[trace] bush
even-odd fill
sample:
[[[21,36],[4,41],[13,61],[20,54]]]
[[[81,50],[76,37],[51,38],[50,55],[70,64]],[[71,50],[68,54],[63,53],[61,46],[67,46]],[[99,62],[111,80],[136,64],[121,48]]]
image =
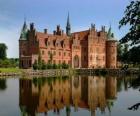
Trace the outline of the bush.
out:
[[[69,67],[69,65],[65,63],[62,63],[62,69],[68,69]]]
[[[47,66],[45,62],[42,62],[41,70],[42,69],[43,70],[47,69]]]
[[[64,69],[68,69],[69,67],[69,65],[65,63],[59,64],[57,64],[53,63],[55,64],[48,63],[46,64],[43,60],[42,63],[37,63],[37,61],[36,59],[33,65],[33,69],[35,70],[39,69],[38,70],[53,69],[62,69],[60,68]]]
[[[33,69],[36,70],[38,69],[38,66],[37,61],[36,59],[33,65]]]
[[[52,69],[52,64],[50,63],[47,64],[47,69]]]
[[[59,67],[55,64],[53,64],[52,67],[53,69],[57,69]]]
[[[62,67],[61,63],[60,65],[59,63],[57,66],[58,69],[61,69]]]

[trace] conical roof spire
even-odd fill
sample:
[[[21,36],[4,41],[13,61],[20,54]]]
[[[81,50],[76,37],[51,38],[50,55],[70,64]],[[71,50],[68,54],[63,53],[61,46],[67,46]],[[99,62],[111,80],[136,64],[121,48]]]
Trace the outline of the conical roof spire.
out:
[[[70,26],[70,22],[69,15],[69,11],[68,13],[67,22],[67,26]]]
[[[20,40],[26,40],[27,38],[27,34],[28,30],[26,22],[26,19],[24,19],[24,23],[21,31]]]
[[[67,22],[66,29],[66,33],[69,37],[71,33],[71,27],[70,23],[69,12],[68,13]]]
[[[108,40],[114,40],[114,34],[112,33],[112,29],[111,24],[108,30],[107,35]]]

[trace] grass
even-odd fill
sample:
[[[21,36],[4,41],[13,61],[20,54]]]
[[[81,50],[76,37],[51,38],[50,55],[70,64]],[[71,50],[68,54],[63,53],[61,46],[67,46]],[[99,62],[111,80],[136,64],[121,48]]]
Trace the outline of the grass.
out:
[[[0,68],[0,73],[17,73],[21,72],[21,69],[17,68]]]

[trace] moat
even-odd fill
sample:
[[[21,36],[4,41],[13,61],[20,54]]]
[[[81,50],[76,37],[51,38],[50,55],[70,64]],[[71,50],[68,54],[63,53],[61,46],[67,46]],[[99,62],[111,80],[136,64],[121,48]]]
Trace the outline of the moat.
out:
[[[65,76],[63,77],[53,77],[31,78],[0,78],[0,116],[36,116],[34,115],[41,116],[139,116],[140,106],[139,108],[140,100],[140,77],[138,76],[114,77],[116,76],[73,76],[69,77]]]

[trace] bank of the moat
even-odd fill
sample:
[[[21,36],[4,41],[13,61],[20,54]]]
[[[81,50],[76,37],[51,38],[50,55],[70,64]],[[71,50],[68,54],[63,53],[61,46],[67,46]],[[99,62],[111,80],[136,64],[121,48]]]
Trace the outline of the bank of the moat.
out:
[[[41,70],[37,70],[25,69],[27,70],[22,70],[19,72],[2,72],[0,73],[0,77],[5,76],[46,76],[46,77],[50,76],[48,77],[53,76],[60,76],[71,75],[75,74],[82,75],[104,75],[108,74],[119,75],[134,74],[140,74],[140,70],[136,69],[129,69],[125,70],[119,69],[55,69]]]

